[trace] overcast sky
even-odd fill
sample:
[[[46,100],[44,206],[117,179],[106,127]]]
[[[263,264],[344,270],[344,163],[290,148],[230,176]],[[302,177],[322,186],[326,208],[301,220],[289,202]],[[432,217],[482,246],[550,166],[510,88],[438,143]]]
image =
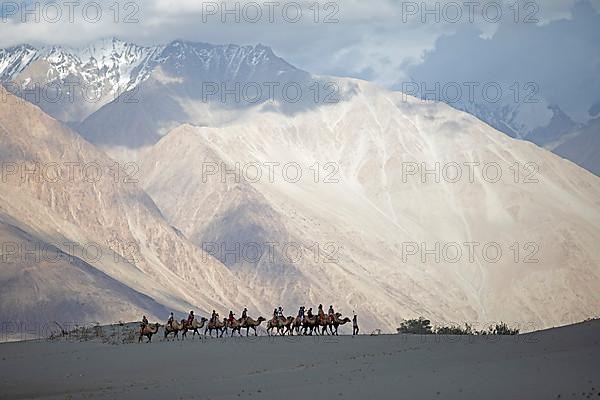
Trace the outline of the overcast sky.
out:
[[[81,45],[98,38],[114,36],[141,44],[166,43],[177,38],[214,43],[265,44],[292,64],[314,73],[356,77],[375,81],[395,88],[409,79],[433,80],[461,80],[536,81],[549,103],[559,103],[574,119],[585,119],[587,108],[600,101],[600,1],[548,0],[534,2],[509,0],[462,2],[421,0],[416,2],[381,0],[270,2],[226,1],[226,9],[237,10],[227,15],[221,1],[176,0],[110,1],[82,2],[69,7],[66,1],[28,2],[28,10],[38,9],[38,21],[18,7],[21,2],[2,2],[0,29],[0,46],[5,47],[19,43]],[[98,17],[96,4],[100,5],[102,16]]]

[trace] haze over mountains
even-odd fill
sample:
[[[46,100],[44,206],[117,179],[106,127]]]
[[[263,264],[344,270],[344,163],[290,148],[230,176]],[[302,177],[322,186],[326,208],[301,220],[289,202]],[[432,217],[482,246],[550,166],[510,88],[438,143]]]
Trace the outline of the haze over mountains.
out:
[[[212,45],[177,40],[166,45],[141,46],[112,38],[106,38],[77,49],[55,46],[36,48],[26,44],[0,50],[0,80],[14,93],[39,106],[52,116],[71,125],[92,142],[106,146],[136,148],[155,143],[163,135],[181,123],[190,123],[203,126],[214,126],[236,119],[239,112],[259,103],[284,97],[284,92],[294,98],[296,85],[304,90],[298,102],[281,101],[279,105],[282,112],[292,113],[312,106],[315,102],[321,104],[341,99],[342,95],[328,80],[316,77],[296,68],[274,54],[270,48],[263,46]],[[558,143],[567,145],[569,150],[555,150],[558,154],[599,175],[600,167],[589,156],[590,151],[597,154],[597,126],[592,121],[585,125],[575,123],[557,105],[532,104],[522,101],[531,97],[535,100],[535,90],[524,86],[519,93],[520,101],[485,102],[480,99],[475,102],[462,101],[451,105],[476,116],[488,124],[512,137],[523,138],[554,151]],[[592,141],[579,137],[582,131],[593,132]],[[292,92],[286,85],[294,85]],[[587,143],[582,149],[581,142]]]
[[[591,157],[600,152],[599,144],[600,132],[598,125],[598,116],[593,114],[590,109],[590,121],[582,124],[574,121],[558,106],[554,105],[526,104],[516,104],[512,102],[503,102],[499,104],[489,104],[490,102],[481,101],[480,103],[463,102],[462,104],[450,104],[458,109],[468,112],[495,128],[509,136],[530,141],[576,163],[595,174],[600,176],[600,165],[597,157]]]
[[[333,304],[346,315],[356,310],[365,329],[394,330],[403,318],[424,315],[443,322],[484,324],[502,319],[528,330],[568,323],[594,316],[600,308],[600,249],[600,178],[536,145],[511,138],[470,115],[443,104],[426,102],[358,80],[314,76],[291,66],[263,46],[217,46],[176,41],[166,46],[138,47],[113,40],[75,52],[57,48],[38,50],[23,46],[0,54],[0,76],[28,85],[35,80],[63,85],[68,76],[99,85],[103,93],[120,94],[114,102],[89,103],[77,98],[66,105],[41,101],[40,109],[2,91],[0,156],[3,163],[97,163],[110,172],[116,161],[122,177],[134,177],[139,183],[105,178],[93,184],[82,179],[51,182],[10,175],[0,195],[1,234],[11,242],[53,244],[66,254],[73,254],[64,242],[98,243],[104,256],[98,260],[80,257],[49,265],[29,259],[20,248],[0,270],[2,285],[12,294],[0,297],[0,318],[11,321],[96,319],[102,322],[138,318],[141,311],[163,320],[166,310],[237,311],[245,307],[267,316],[274,306],[282,305],[292,315],[299,305]],[[262,86],[267,82],[280,87],[297,83],[303,94],[296,102],[280,91],[238,101],[222,100],[221,85]],[[490,243],[503,252],[495,262],[481,249]],[[451,251],[443,254],[422,254],[437,246]],[[216,84],[217,92],[208,96],[206,83]],[[478,243],[471,258],[466,243]],[[127,256],[129,246],[136,250],[134,260]],[[44,112],[72,126],[67,128]]]

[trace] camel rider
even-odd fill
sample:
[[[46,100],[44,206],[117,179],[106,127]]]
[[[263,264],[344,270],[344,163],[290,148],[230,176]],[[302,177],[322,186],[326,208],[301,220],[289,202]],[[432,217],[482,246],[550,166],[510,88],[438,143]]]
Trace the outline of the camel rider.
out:
[[[190,311],[190,315],[189,313],[187,320],[187,324],[190,325],[193,323],[194,317],[194,312],[192,311]]]
[[[283,313],[283,309],[282,306],[279,306],[278,311],[278,316],[282,318],[284,317]]]
[[[230,323],[234,321],[235,320],[233,311],[230,310],[229,317],[229,319],[228,317]]]
[[[313,317],[312,308],[313,307],[309,308],[308,313],[307,311],[307,316],[308,318],[312,318]]]
[[[301,306],[299,310],[298,317],[302,322],[304,319],[304,313],[305,307],[303,306]]]
[[[325,320],[325,315],[322,304],[319,304],[318,309],[318,315],[320,320],[323,321]]]
[[[172,328],[172,324],[174,320],[174,317],[173,312],[171,312],[167,322],[167,326],[170,328]]]
[[[214,323],[217,321],[218,317],[218,312],[217,314],[215,310],[213,310],[212,313],[211,318],[211,322]]]
[[[273,314],[273,318],[276,319],[278,318],[278,310],[279,309],[275,308]]]
[[[243,308],[245,309],[242,312],[241,317],[244,321],[247,317],[247,308]]]
[[[328,315],[331,321],[333,321],[335,316],[335,313],[332,305],[331,304],[328,311]]]
[[[142,319],[141,326],[142,330],[144,328],[149,324],[148,320],[145,315],[144,315]]]

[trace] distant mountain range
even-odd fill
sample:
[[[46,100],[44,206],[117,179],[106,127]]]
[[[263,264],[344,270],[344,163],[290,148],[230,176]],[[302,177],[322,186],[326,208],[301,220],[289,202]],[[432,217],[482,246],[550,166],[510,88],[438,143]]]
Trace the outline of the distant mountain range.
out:
[[[468,112],[500,131],[512,137],[530,141],[550,150],[561,156],[570,160],[596,174],[600,176],[600,164],[599,157],[590,158],[591,153],[599,154],[600,148],[598,144],[600,140],[600,133],[597,122],[593,119],[585,124],[579,124],[574,121],[556,105],[548,105],[544,111],[545,116],[539,116],[539,107],[527,107],[527,104],[501,103],[496,105],[489,102],[464,102],[460,104],[449,104],[458,109]],[[587,139],[579,138],[581,132],[585,132]],[[583,140],[586,144],[585,149],[579,145]],[[563,150],[557,148],[559,144],[564,144]],[[546,118],[545,122],[535,121]],[[567,146],[570,150],[564,150]],[[567,143],[573,141],[572,145]]]
[[[36,48],[26,44],[0,50],[0,79],[14,93],[25,97],[59,120],[68,123],[93,142],[134,148],[156,142],[161,136],[181,123],[212,126],[226,121],[215,121],[210,110],[214,108],[243,109],[273,97],[282,98],[277,89],[272,96],[266,83],[282,86],[296,82],[304,88],[304,97],[299,105],[281,101],[280,106],[290,112],[310,106],[309,91],[317,79],[277,57],[269,47],[261,46],[216,45],[178,41],[165,45],[141,46],[110,37],[77,49],[58,46]],[[557,106],[549,105],[544,117],[531,115],[540,113],[526,104],[472,102],[460,102],[451,106],[472,114],[493,127],[515,138],[528,140],[553,151],[557,143],[573,140],[584,130],[590,135],[596,124],[589,123],[587,127],[574,122]],[[600,151],[597,147],[582,149],[576,144],[586,139],[579,139],[567,150],[557,153],[599,175],[600,165],[585,154]],[[253,86],[246,91],[246,97],[252,97],[253,102],[234,100],[235,95],[226,93],[238,83],[241,88],[258,83],[263,85],[256,101]],[[170,98],[161,100],[165,75],[185,79],[185,85],[169,82]],[[543,123],[531,124],[531,118],[547,120]],[[586,146],[596,146],[597,140],[586,140]],[[321,81],[319,90],[323,93],[328,82]],[[220,117],[230,120],[237,117],[220,113]],[[136,137],[129,133],[133,127],[140,132]],[[44,90],[36,94],[36,84]],[[121,104],[109,104],[115,100]]]

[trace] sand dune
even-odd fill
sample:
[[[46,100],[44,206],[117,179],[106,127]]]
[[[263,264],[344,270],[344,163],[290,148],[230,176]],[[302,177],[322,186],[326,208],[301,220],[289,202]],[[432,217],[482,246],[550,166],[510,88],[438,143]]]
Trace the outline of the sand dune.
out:
[[[422,399],[513,399],[599,398],[600,394],[600,320],[512,337],[473,337],[388,335],[375,337],[370,336],[246,338],[208,339],[165,342],[156,336],[152,344],[105,344],[98,341],[41,341],[0,344],[0,397],[13,399],[32,398],[56,399],[75,398],[113,398],[232,399],[243,398],[330,399],[399,398]]]

